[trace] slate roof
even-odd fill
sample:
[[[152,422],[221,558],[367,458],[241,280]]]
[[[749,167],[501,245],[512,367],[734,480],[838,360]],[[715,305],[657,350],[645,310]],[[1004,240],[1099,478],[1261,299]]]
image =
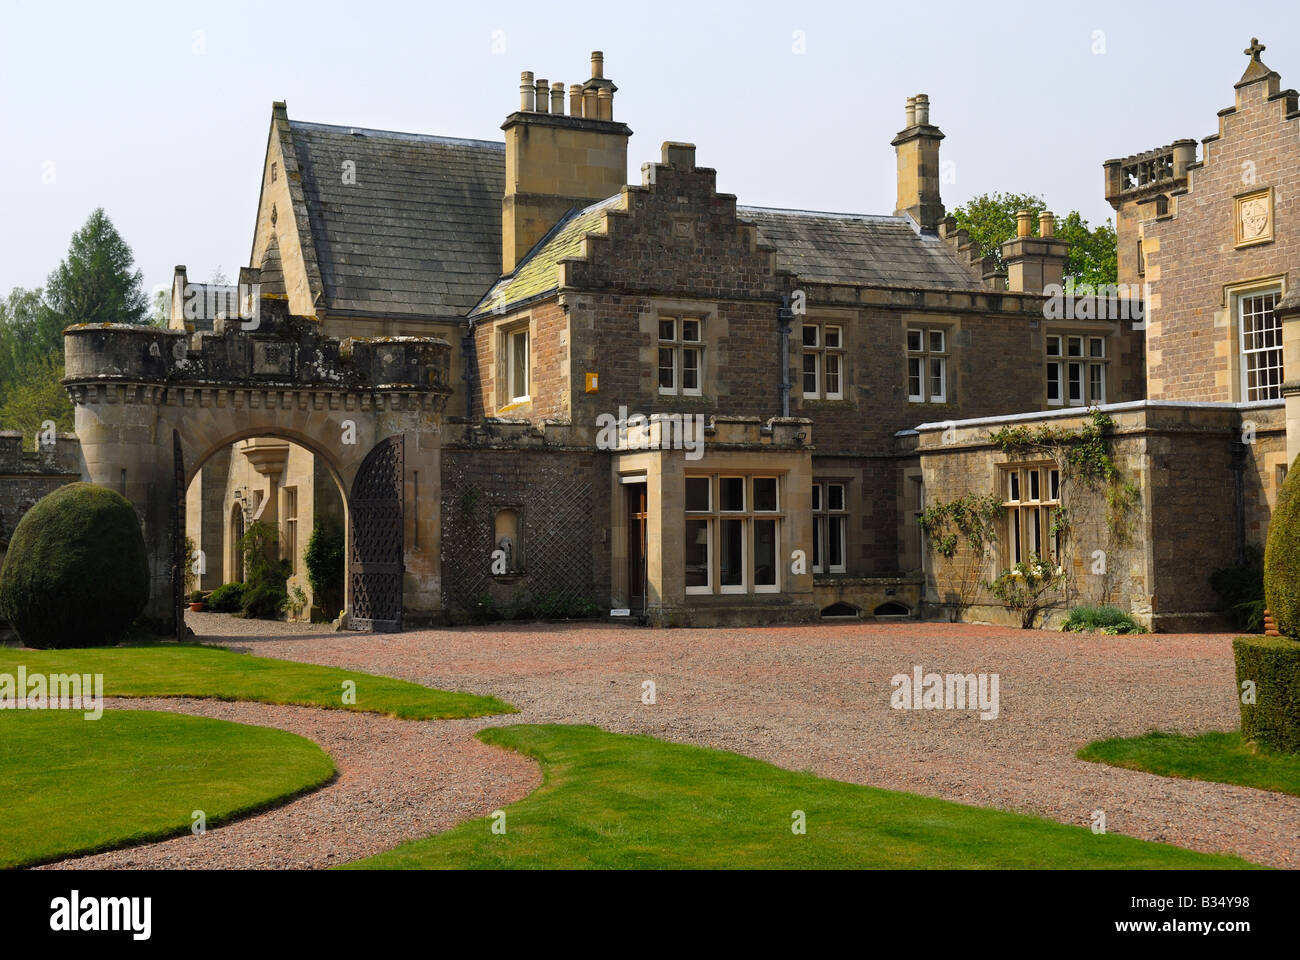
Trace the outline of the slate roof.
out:
[[[494,306],[504,307],[558,289],[558,263],[565,258],[580,256],[583,236],[599,232],[604,213],[611,208],[620,207],[621,193],[583,208],[574,208],[534,246],[511,275],[502,278],[483,298],[474,310],[474,314],[490,312]]]
[[[962,263],[954,249],[941,238],[917,234],[908,217],[844,214],[745,206],[737,206],[737,217],[755,224],[762,239],[776,248],[778,268],[793,271],[804,281],[932,289],[973,290],[981,288],[980,279]]]
[[[327,306],[329,310],[379,315],[463,317],[501,275],[501,204],[504,191],[505,143],[451,138],[291,121],[290,129]],[[345,182],[344,163],[355,164],[355,183]]]

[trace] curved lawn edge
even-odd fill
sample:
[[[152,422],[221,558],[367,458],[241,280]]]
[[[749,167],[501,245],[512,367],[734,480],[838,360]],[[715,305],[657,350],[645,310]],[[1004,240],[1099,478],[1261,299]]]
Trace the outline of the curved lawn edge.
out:
[[[1226,869],[1259,868],[1233,855],[1209,854],[1117,834],[1094,835],[1089,829],[1026,815],[827,779],[782,768],[747,756],[643,736],[611,733],[593,726],[514,725],[487,728],[476,734],[481,741],[535,758],[542,768],[542,785],[527,797],[499,811],[373,857],[340,866],[344,869],[530,868],[535,869],[755,869],[927,869]],[[797,835],[792,828],[801,813],[805,832]],[[491,829],[504,821],[505,833]]]
[[[1239,731],[1214,731],[1192,736],[1155,730],[1137,737],[1104,739],[1092,742],[1077,751],[1076,756],[1082,760],[1166,777],[1228,784],[1254,789],[1300,796],[1300,754],[1291,754],[1243,741]]]
[[[103,674],[105,697],[184,697],[294,705],[377,713],[402,719],[423,720],[467,718],[516,713],[516,708],[494,697],[434,689],[413,682],[360,671],[239,653],[222,646],[199,644],[152,644],[104,648],[69,648],[54,650],[0,648],[0,674],[15,674],[21,664],[31,674]],[[350,681],[353,703],[345,702]]]
[[[0,759],[0,869],[30,868],[105,851],[123,849],[177,837],[193,831],[195,810],[203,810],[205,828],[216,828],[276,808],[331,784],[338,774],[332,757],[310,738],[277,728],[163,711],[114,709],[89,722],[78,712],[60,710],[0,713],[0,733],[8,748]],[[86,732],[111,739],[116,752],[101,749]],[[33,792],[42,800],[37,810],[23,810],[21,804]],[[87,839],[68,839],[62,847],[48,839],[58,831]],[[177,776],[201,763],[206,777]]]

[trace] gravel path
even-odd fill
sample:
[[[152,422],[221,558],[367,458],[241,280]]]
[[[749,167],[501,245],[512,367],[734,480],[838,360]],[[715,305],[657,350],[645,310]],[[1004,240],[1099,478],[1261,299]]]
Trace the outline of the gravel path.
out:
[[[106,699],[108,708],[164,710],[284,729],[313,740],[332,756],[339,775],[324,787],[267,812],[209,829],[203,837],[188,836],[54,863],[43,869],[74,868],[322,868],[368,856],[479,816],[524,797],[541,783],[537,763],[512,752],[487,746],[472,737],[483,720],[404,721],[374,714],[304,707],[191,699]]]
[[[726,749],[833,778],[1037,814],[1071,824],[1089,824],[1093,810],[1105,811],[1108,830],[1211,852],[1229,851],[1261,863],[1300,868],[1300,798],[1219,784],[1170,779],[1077,761],[1074,750],[1094,739],[1140,734],[1154,727],[1186,733],[1233,729],[1238,722],[1230,635],[1104,637],[937,623],[844,624],[798,627],[660,631],[595,625],[522,624],[373,635],[329,632],[317,626],[257,623],[214,614],[188,615],[199,637],[263,655],[367,670],[434,686],[500,696],[523,711],[505,718],[427,725],[435,731],[469,730],[474,724],[532,722],[595,723],[605,728]],[[999,674],[1001,716],[985,722],[969,712],[891,710],[890,678],[919,664],[927,671]],[[642,681],[656,683],[656,704],[641,704]]]

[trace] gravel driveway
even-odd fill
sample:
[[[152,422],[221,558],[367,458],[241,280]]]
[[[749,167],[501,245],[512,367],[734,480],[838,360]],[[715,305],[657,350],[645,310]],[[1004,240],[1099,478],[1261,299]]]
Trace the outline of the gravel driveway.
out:
[[[324,787],[267,812],[209,829],[202,837],[188,836],[59,862],[43,868],[156,869],[199,868],[322,868],[368,856],[479,816],[524,797],[541,783],[537,763],[512,752],[486,746],[473,737],[482,720],[404,721],[378,715],[316,708],[211,700],[205,699],[107,699],[108,708],[165,710],[284,729],[312,739],[332,756],[339,775]]]
[[[322,632],[320,627],[252,622],[214,614],[189,614],[198,636],[261,655],[362,669],[444,688],[496,695],[521,708],[517,716],[425,725],[435,727],[527,722],[594,723],[611,730],[727,749],[823,776],[1044,816],[1071,824],[1090,824],[1093,810],[1104,810],[1108,830],[1211,852],[1227,851],[1266,864],[1300,868],[1300,798],[1212,783],[1170,779],[1077,761],[1074,750],[1094,739],[1161,729],[1188,733],[1233,729],[1238,725],[1230,635],[1105,637],[938,623],[851,624],[708,630],[654,630],[586,624],[519,624],[374,635]],[[975,712],[890,709],[891,676],[911,673],[915,665],[938,673],[998,673],[1000,682],[1000,716],[982,721]],[[655,704],[640,702],[645,679],[655,682]]]

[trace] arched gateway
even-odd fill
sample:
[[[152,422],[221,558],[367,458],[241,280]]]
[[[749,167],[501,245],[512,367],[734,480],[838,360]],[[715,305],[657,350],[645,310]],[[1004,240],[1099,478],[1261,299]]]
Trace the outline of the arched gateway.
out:
[[[322,336],[315,321],[288,316],[283,300],[264,299],[256,321],[217,321],[215,331],[194,334],[145,326],[83,325],[65,330],[66,377],[88,480],[118,490],[132,502],[141,518],[150,562],[151,590],[145,617],[161,631],[184,634],[181,615],[185,490],[203,463],[216,452],[250,437],[277,437],[300,444],[322,460],[338,484],[348,518],[346,602],[352,624],[361,629],[399,629],[404,620],[423,620],[441,608],[439,558],[440,424],[448,389],[449,344],[435,336],[336,340]]]

